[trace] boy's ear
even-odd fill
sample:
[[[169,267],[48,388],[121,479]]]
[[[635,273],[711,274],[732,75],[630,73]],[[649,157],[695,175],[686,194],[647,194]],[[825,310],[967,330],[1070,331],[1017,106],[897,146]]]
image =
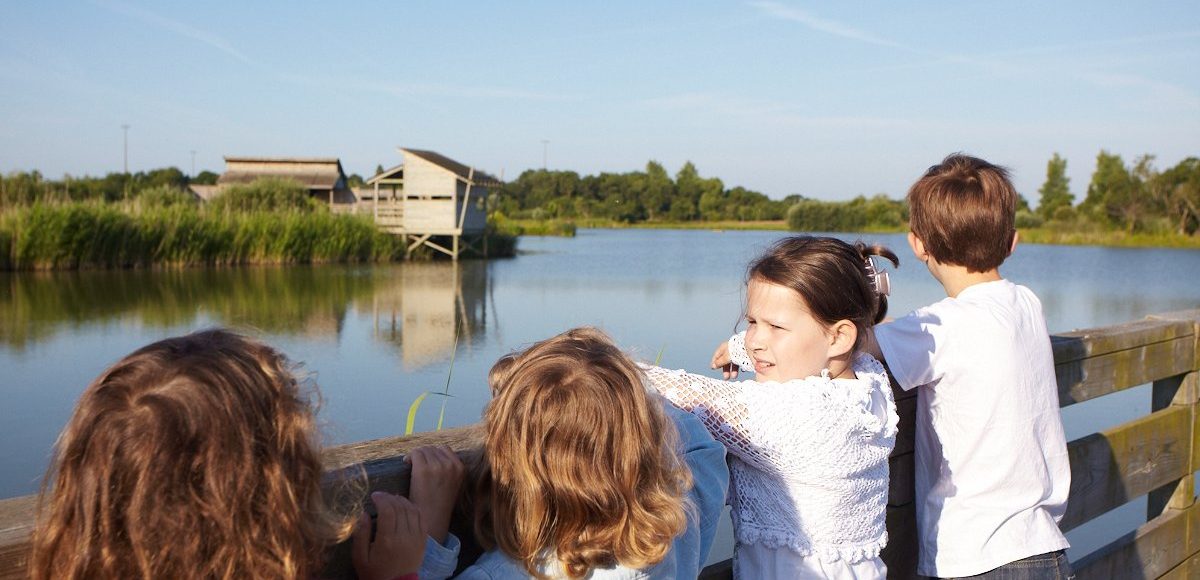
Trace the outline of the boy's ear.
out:
[[[918,238],[914,232],[910,231],[907,236],[908,243],[914,254],[919,261],[925,262],[929,259],[923,241],[919,238]]]
[[[827,357],[832,358],[844,355],[851,351],[857,339],[858,330],[854,323],[848,320],[843,319],[836,322],[828,329],[830,345]]]
[[[1014,253],[1018,243],[1019,233],[1018,231],[1014,230],[1011,244],[1009,252],[1010,257]]]

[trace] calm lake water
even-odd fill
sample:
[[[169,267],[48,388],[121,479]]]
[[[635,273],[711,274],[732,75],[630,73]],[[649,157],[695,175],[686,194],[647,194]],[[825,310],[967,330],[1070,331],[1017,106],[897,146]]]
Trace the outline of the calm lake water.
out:
[[[211,326],[235,326],[263,338],[303,363],[323,395],[322,419],[328,444],[403,434],[410,405],[424,392],[447,392],[450,397],[427,397],[416,416],[416,431],[435,429],[444,405],[444,427],[475,423],[489,396],[484,380],[491,363],[505,353],[579,324],[601,326],[626,348],[648,361],[662,353],[662,365],[704,372],[713,347],[731,333],[741,314],[743,272],[749,259],[785,233],[651,230],[581,230],[576,238],[522,238],[519,257],[504,260],[360,267],[304,267],[209,269],[158,272],[0,273],[0,498],[35,493],[56,437],[84,386],[116,359],[151,341]],[[1042,298],[1051,332],[1121,323],[1159,312],[1200,307],[1200,251],[1023,245],[1001,270],[1006,277],[1030,287]],[[1064,409],[1064,422],[1071,440],[1149,412],[1150,394],[1144,387]],[[945,297],[941,288],[911,254],[902,235],[862,235],[862,239],[890,245],[901,258],[901,268],[892,273],[892,316]],[[1069,534],[1079,555],[1131,528],[1144,514],[1144,502],[1133,502]]]

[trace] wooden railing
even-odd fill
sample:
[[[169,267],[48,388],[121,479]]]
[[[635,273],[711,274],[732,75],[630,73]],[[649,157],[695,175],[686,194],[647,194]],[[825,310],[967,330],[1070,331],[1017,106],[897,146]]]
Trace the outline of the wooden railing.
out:
[[[1064,407],[1152,382],[1152,413],[1127,423],[1069,442],[1072,480],[1068,509],[1060,527],[1068,531],[1138,497],[1148,496],[1147,522],[1073,563],[1079,578],[1167,578],[1173,580],[1200,576],[1200,507],[1195,503],[1194,474],[1200,467],[1200,415],[1197,411],[1200,386],[1200,309],[1148,317],[1136,322],[1052,336],[1060,401]],[[415,446],[444,443],[459,451],[470,465],[476,464],[482,434],[476,425],[451,430],[344,445],[326,450],[326,465],[333,473],[348,466],[363,465],[370,488],[403,493],[407,491],[408,470],[402,456]],[[891,482],[887,520],[890,542],[883,554],[891,578],[914,578],[917,553],[913,493],[913,423],[915,416],[915,394],[897,391],[901,423],[896,448],[891,459]],[[33,524],[34,497],[30,496],[0,501],[0,579],[24,577],[29,533]],[[346,545],[340,545],[331,552],[325,576],[331,578],[352,578]],[[730,578],[729,561],[706,568],[703,579]],[[470,538],[468,519],[459,513],[452,528],[463,538]]]

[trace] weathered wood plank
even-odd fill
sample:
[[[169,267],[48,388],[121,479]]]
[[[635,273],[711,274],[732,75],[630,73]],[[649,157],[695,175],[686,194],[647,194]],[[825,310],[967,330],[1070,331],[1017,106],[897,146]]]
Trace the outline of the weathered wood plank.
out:
[[[1189,518],[1200,508],[1194,507],[1183,511],[1171,510],[1098,550],[1080,559],[1074,566],[1078,579],[1156,578],[1169,572],[1192,556],[1188,551],[1187,539]]]
[[[1111,352],[1083,359],[1057,364],[1055,368],[1059,393],[1060,406],[1066,406],[1164,378],[1189,372],[1196,369],[1194,335],[1188,335],[1163,342],[1156,342],[1133,348]]]
[[[1146,317],[1153,320],[1179,321],[1191,323],[1197,337],[1196,348],[1194,356],[1197,363],[1195,368],[1200,369],[1200,309],[1186,310],[1157,314]]]
[[[1188,373],[1174,376],[1154,381],[1152,387],[1152,412],[1172,405],[1183,406],[1196,404],[1200,398],[1200,372],[1193,371]]]
[[[1192,372],[1185,375],[1172,377],[1154,382],[1152,397],[1152,412],[1171,407],[1184,407],[1192,409],[1191,413],[1196,414],[1196,382],[1200,373]],[[1180,479],[1150,492],[1148,497],[1147,514],[1148,519],[1156,517],[1162,513],[1164,509],[1184,509],[1194,504],[1194,476],[1186,475]],[[1196,445],[1196,432],[1193,422],[1193,429],[1188,441],[1194,451]],[[1184,470],[1190,473],[1197,470],[1196,464],[1192,463]]]
[[[1079,330],[1051,335],[1051,341],[1055,363],[1060,364],[1138,347],[1149,344],[1170,341],[1187,336],[1194,336],[1196,332],[1193,321],[1155,318],[1149,318],[1117,325]]]
[[[1131,500],[1182,477],[1188,472],[1192,416],[1191,407],[1172,407],[1103,432],[1083,437],[1068,444],[1072,476],[1068,507],[1060,526],[1065,531],[1073,528]]]
[[[1193,555],[1200,554],[1200,503],[1195,503],[1185,510],[1188,514],[1188,552]],[[1200,567],[1196,570],[1200,571]]]
[[[0,501],[0,580],[19,579],[26,578],[27,562],[29,546],[28,539],[35,522],[36,496],[24,496]]]
[[[1160,577],[1159,580],[1194,580],[1200,576],[1200,554],[1193,554],[1191,557],[1180,564],[1166,574]]]

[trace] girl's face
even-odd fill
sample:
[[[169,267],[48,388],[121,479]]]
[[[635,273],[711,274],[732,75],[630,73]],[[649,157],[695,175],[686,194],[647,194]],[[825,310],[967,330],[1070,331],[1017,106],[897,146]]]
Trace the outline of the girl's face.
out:
[[[833,339],[826,327],[812,316],[800,295],[790,288],[753,278],[748,285],[746,349],[755,363],[758,380],[783,382],[789,380],[819,375],[829,364]]]

